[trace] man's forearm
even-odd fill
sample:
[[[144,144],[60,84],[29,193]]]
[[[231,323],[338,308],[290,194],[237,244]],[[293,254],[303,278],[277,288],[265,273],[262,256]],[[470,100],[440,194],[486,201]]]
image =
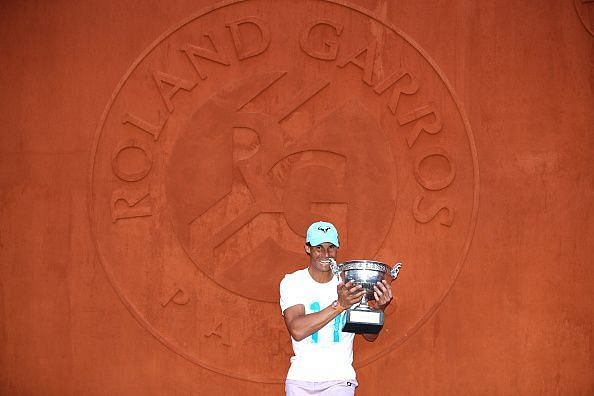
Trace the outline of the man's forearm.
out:
[[[335,309],[331,305],[322,310],[314,313],[297,316],[287,324],[290,333],[295,340],[300,341],[311,335],[322,328],[340,314],[340,311]]]

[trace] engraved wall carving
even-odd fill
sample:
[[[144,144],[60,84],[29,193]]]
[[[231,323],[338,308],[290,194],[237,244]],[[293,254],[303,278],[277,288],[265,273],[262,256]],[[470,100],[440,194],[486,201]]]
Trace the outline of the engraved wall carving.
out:
[[[478,173],[472,133],[459,102],[439,67],[405,34],[360,8],[330,2],[290,3],[267,2],[264,8],[257,2],[236,2],[192,17],[165,34],[134,63],[116,92],[99,129],[92,174],[92,222],[102,260],[112,283],[135,317],[159,340],[192,362],[226,375],[261,382],[282,382],[291,350],[278,307],[278,284],[283,275],[307,265],[303,250],[304,233],[309,223],[321,218],[335,222],[342,234],[341,259],[363,258],[406,262],[409,279],[424,279],[423,284],[403,281],[395,289],[399,304],[387,313],[386,336],[382,345],[370,345],[357,353],[356,367],[368,364],[408,339],[428,318],[447,294],[460,270],[472,236],[478,201]],[[289,30],[278,21],[291,19],[290,14],[300,15]],[[248,365],[238,363],[241,356],[258,356]],[[161,284],[164,276],[175,283],[164,289]],[[161,290],[154,303],[149,290]],[[369,28],[381,31],[381,41]]]
[[[585,29],[594,37],[594,0],[574,0],[574,6],[580,20]]]
[[[594,103],[592,1],[584,0],[554,2],[369,0],[204,0],[160,2],[107,0],[99,1],[5,1],[2,5],[2,92],[2,128],[0,132],[0,395],[197,395],[219,393],[266,396],[282,394],[291,348],[275,295],[281,274],[304,266],[303,233],[308,222],[321,216],[336,222],[344,239],[340,259],[363,258],[406,263],[394,290],[396,299],[386,312],[386,327],[376,343],[356,342],[357,395],[593,394],[594,285],[594,167]],[[477,156],[469,124],[477,139]]]

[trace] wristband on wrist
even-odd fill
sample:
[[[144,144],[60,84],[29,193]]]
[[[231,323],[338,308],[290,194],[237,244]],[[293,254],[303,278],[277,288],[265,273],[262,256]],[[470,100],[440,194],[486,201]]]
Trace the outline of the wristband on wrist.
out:
[[[345,309],[339,302],[338,300],[335,300],[331,305],[332,308],[340,313],[341,313],[346,310]]]

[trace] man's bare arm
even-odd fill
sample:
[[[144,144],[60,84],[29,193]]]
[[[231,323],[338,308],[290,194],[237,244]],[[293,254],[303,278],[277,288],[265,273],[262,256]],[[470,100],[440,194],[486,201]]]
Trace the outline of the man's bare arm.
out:
[[[318,312],[305,314],[305,308],[302,303],[288,308],[283,312],[285,323],[290,334],[295,340],[300,341],[311,335],[323,327],[341,313],[341,310],[334,309],[331,304]],[[338,302],[343,309],[347,309],[360,300],[364,293],[360,285],[354,285],[352,281],[345,284],[340,283],[337,287]]]
[[[284,318],[288,331],[295,340],[300,341],[311,335],[322,328],[340,314],[340,311],[329,306],[318,312],[307,314],[305,314],[305,309],[302,303],[288,308],[284,312]]]

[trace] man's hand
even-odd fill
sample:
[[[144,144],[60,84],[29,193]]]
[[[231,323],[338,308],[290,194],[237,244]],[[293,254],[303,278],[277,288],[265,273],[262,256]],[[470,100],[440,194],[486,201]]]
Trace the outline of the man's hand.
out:
[[[392,292],[390,284],[387,281],[383,280],[377,283],[374,287],[375,308],[379,309],[383,311],[389,305],[393,298]],[[365,340],[372,342],[376,340],[379,334],[362,334]]]
[[[389,305],[393,298],[391,287],[389,283],[385,280],[381,280],[383,281],[377,283],[374,287],[374,295],[376,303],[377,308],[383,311]]]
[[[361,285],[355,285],[352,280],[345,284],[341,281],[337,286],[338,302],[344,309],[348,309],[353,305],[359,302],[363,296],[365,292]]]

